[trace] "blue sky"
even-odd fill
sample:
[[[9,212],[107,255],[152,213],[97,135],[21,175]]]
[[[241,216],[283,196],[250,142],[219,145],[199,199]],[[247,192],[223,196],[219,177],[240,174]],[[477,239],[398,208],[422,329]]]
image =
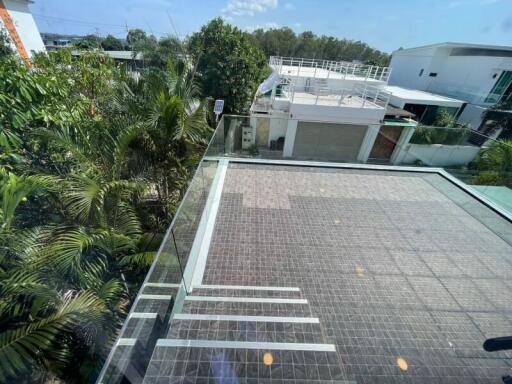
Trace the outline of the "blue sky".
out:
[[[310,30],[319,35],[323,34],[364,41],[376,48],[389,52],[401,47],[409,47],[446,41],[507,45],[512,44],[512,0],[315,0],[85,0],[36,0],[31,8],[40,30],[46,32],[85,34],[89,33],[112,34],[119,37],[126,36],[126,25],[130,28],[138,27],[149,31],[158,36],[169,34],[189,35],[198,29],[207,21],[217,16],[222,16],[242,29],[251,30],[258,27],[270,27],[287,26],[298,32]]]

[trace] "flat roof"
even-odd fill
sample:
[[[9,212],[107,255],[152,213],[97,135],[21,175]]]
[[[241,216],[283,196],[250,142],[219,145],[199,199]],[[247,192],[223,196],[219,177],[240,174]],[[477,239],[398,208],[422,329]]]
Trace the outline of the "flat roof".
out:
[[[486,353],[481,347],[485,338],[512,335],[512,224],[438,173],[257,164],[229,162],[222,181],[218,208],[203,274],[190,296],[185,298],[180,314],[172,319],[167,335],[156,344],[144,382],[231,383],[267,382],[278,383],[496,383],[510,373],[510,352]]]
[[[384,89],[391,94],[390,102],[395,105],[396,101],[399,101],[405,103],[409,103],[444,106],[455,107],[459,107],[466,102],[464,101],[419,90],[405,88],[397,86],[387,85]]]
[[[419,50],[433,48],[441,47],[454,48],[476,48],[485,49],[504,50],[508,50],[512,51],[512,46],[506,46],[483,44],[463,43],[455,42],[440,42],[442,43],[437,43],[420,46],[401,49],[396,50],[392,52],[393,55],[397,53],[403,53],[414,50]]]
[[[292,66],[290,65],[281,65],[279,73],[280,75],[305,77],[343,80],[364,81],[370,84],[372,83],[377,84],[382,84],[386,82],[386,80],[380,80],[369,77],[356,75],[352,74],[345,74],[332,70],[322,68],[308,67],[300,67],[297,65]]]

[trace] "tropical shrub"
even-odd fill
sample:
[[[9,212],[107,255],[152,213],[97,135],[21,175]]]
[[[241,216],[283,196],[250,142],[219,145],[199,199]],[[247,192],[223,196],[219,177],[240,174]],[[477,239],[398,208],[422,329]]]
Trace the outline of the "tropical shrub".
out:
[[[0,382],[47,382],[53,380],[81,383],[94,382],[144,276],[155,255],[159,240],[168,225],[186,187],[192,169],[196,167],[211,131],[207,123],[207,99],[203,99],[194,79],[193,64],[172,61],[163,69],[153,69],[132,74],[99,52],[86,52],[77,59],[69,51],[63,50],[36,57],[30,69],[13,56],[0,58]]]
[[[476,168],[478,171],[478,175],[473,179],[473,184],[496,185],[512,187],[512,140],[504,140],[502,141],[497,141],[487,148],[481,150],[476,160]]]

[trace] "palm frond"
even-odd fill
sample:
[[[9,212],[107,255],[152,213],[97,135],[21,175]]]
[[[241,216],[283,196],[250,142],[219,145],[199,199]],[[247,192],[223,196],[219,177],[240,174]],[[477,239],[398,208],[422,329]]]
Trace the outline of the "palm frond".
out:
[[[2,126],[2,130],[0,132],[0,148],[4,149],[6,151],[11,151],[11,150],[19,148],[21,146],[22,142],[21,138],[12,131],[3,127]]]
[[[66,343],[66,334],[72,334],[77,326],[82,323],[93,323],[99,326],[105,313],[105,306],[103,301],[90,292],[85,292],[74,297],[70,296],[64,299],[61,305],[51,315],[46,318],[0,333],[0,382],[12,382],[19,374],[29,371],[38,365],[42,357],[61,366],[69,362],[71,357],[62,346]]]
[[[105,244],[105,238],[109,232],[88,233],[83,227],[75,230],[65,230],[55,233],[52,243],[45,249],[43,257],[36,262],[36,265],[45,266],[49,266],[57,273],[68,275],[77,279],[83,278],[86,279],[88,275],[97,276],[101,276],[105,271],[107,267],[107,256],[110,251]]]
[[[18,176],[13,173],[8,172],[3,169],[0,175],[1,182],[0,185],[0,197],[1,203],[0,207],[2,211],[2,216],[4,228],[9,228],[15,215],[15,211],[21,202],[26,199],[29,195],[39,191],[57,191],[61,180],[53,176],[45,175],[40,175]]]
[[[96,291],[96,295],[102,300],[110,307],[116,306],[119,302],[125,298],[125,288],[122,282],[116,279],[111,279],[100,286]]]
[[[128,267],[145,268],[150,266],[154,260],[158,252],[152,251],[142,252],[130,255],[125,256],[120,260],[120,265],[124,267]]]
[[[105,216],[105,200],[107,196],[114,195],[122,200],[128,199],[136,193],[142,193],[146,187],[145,183],[135,181],[121,180],[116,180],[108,182],[99,182],[83,175],[77,175],[70,179],[66,192],[63,197],[66,208],[74,218],[78,219],[82,224],[86,224],[93,218],[99,219]]]
[[[66,151],[79,162],[84,162],[90,166],[94,166],[90,156],[91,148],[89,142],[85,136],[80,131],[74,130],[68,127],[52,127],[51,129],[45,128],[40,129],[35,133],[39,136],[51,142],[58,147]]]
[[[132,206],[123,202],[120,202],[115,210],[112,211],[113,217],[109,220],[109,224],[115,232],[134,238],[138,238],[142,232],[140,219]]]

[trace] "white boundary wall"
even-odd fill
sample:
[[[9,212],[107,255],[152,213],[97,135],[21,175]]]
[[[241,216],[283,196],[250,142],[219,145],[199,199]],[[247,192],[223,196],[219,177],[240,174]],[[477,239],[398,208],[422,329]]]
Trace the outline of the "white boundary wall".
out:
[[[439,144],[427,145],[429,144],[406,144],[400,151],[396,157],[394,164],[400,165],[403,164],[413,164],[419,161],[426,165],[440,167],[465,165],[474,160],[481,149],[480,147],[472,146],[447,145]]]

